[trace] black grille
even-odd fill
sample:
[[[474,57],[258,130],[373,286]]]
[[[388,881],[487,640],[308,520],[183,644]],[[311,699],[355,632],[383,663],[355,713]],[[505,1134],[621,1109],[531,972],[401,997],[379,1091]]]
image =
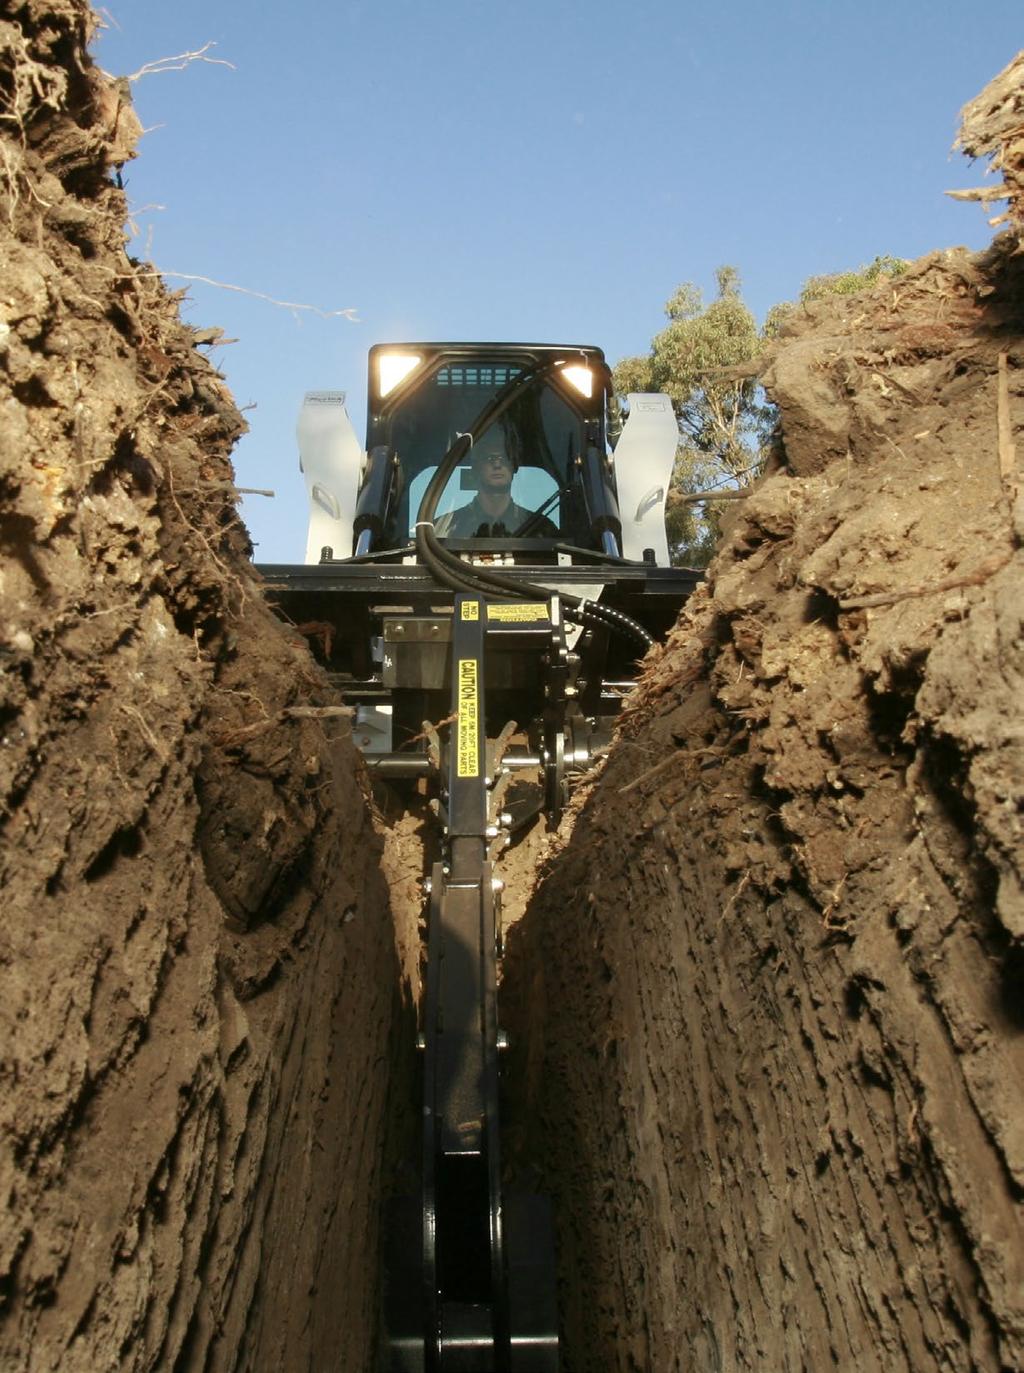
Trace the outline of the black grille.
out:
[[[437,387],[499,389],[521,373],[522,368],[505,365],[460,365],[444,366],[436,375],[436,383]]]

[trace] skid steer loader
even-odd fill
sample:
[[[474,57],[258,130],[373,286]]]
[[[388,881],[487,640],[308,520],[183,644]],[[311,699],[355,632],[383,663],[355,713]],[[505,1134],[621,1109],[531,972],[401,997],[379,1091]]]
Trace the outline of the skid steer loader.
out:
[[[662,395],[630,395],[623,426],[602,351],[591,346],[427,343],[377,346],[370,351],[366,448],[356,439],[341,392],[308,392],[298,425],[300,459],[311,507],[305,563],[260,568],[279,611],[308,634],[337,689],[354,709],[354,737],[377,780],[430,790],[438,817],[438,854],[430,875],[426,975],[421,1020],[423,1134],[419,1196],[393,1206],[388,1228],[383,1367],[394,1373],[553,1373],[559,1362],[552,1217],[546,1199],[503,1189],[499,1129],[499,1057],[504,1044],[497,1008],[501,884],[493,868],[503,849],[542,815],[555,824],[574,781],[608,742],[620,704],[648,647],[666,633],[701,574],[669,564],[664,513],[678,435],[671,402]]]

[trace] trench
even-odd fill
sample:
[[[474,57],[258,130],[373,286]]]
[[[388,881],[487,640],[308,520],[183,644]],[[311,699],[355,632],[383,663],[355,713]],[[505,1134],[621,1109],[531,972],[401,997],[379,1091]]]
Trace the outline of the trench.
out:
[[[501,881],[500,922],[506,954],[499,963],[499,1026],[510,1031],[510,1048],[502,1057],[501,1096],[501,1140],[504,1192],[540,1192],[551,1199],[558,1192],[567,1234],[578,1229],[573,1200],[560,1186],[560,1152],[546,1145],[545,1130],[528,1079],[544,1055],[544,1021],[531,1004],[530,989],[540,972],[534,959],[541,945],[535,931],[534,894],[539,871],[546,866],[551,877],[559,872],[558,835],[542,818],[528,827],[496,861],[495,874]],[[418,1197],[420,1152],[422,1148],[422,1062],[413,1050],[426,956],[426,897],[422,894],[425,880],[442,851],[440,827],[421,797],[412,801],[384,784],[374,784],[374,803],[385,821],[403,872],[410,876],[402,898],[390,904],[401,968],[403,1014],[399,1024],[383,1137],[382,1216],[395,1197]],[[562,1332],[560,1355],[563,1368],[587,1367],[586,1356],[576,1359]],[[562,1266],[558,1282],[566,1291],[578,1286],[579,1278],[567,1264]],[[386,1334],[383,1323],[377,1331],[383,1368],[387,1366]],[[386,1259],[382,1259],[381,1282],[387,1283]],[[410,1270],[402,1270],[400,1281],[408,1279]]]
[[[512,1038],[503,1100],[509,1173],[555,1199],[564,1367],[569,1370],[777,1369],[1002,1370],[1024,1367],[1024,1062],[1020,1032],[1024,818],[1021,452],[1024,444],[1024,271],[1016,228],[975,257],[957,249],[912,263],[898,289],[818,302],[791,318],[762,374],[781,417],[775,463],[726,523],[714,566],[627,702],[608,761],[580,785],[558,836],[536,836],[509,854],[501,1015]],[[0,1364],[14,1371],[373,1369],[379,1346],[380,1203],[416,1183],[406,1165],[417,1112],[414,1053],[426,820],[416,809],[372,793],[336,701],[309,651],[320,626],[281,627],[252,568],[229,456],[245,422],[171,294],[124,254],[125,199],[113,171],[132,156],[139,121],[87,52],[92,19],[81,0],[52,0],[0,26],[0,77],[20,103],[3,128],[0,223],[6,265],[0,413],[3,513],[0,868],[6,908],[0,942]]]

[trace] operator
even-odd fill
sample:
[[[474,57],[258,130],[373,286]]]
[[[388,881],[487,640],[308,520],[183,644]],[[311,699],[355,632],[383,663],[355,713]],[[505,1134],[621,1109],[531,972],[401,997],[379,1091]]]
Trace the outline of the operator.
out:
[[[471,502],[439,517],[435,522],[435,532],[440,537],[471,538],[499,538],[513,536],[535,513],[515,503],[511,496],[511,485],[517,465],[506,449],[501,431],[493,430],[485,434],[472,448],[471,467],[477,484],[477,494]],[[557,537],[558,531],[552,521],[540,515],[533,522],[528,532],[529,537]]]

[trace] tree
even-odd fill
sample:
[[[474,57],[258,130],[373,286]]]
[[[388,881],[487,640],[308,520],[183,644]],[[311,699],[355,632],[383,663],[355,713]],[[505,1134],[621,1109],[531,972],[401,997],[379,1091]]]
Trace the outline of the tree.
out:
[[[719,538],[719,504],[710,493],[706,503],[692,499],[701,493],[729,492],[748,484],[762,469],[775,416],[774,406],[767,404],[757,380],[757,359],[801,306],[835,295],[851,295],[906,272],[908,261],[890,256],[878,256],[868,265],[852,271],[813,276],[805,281],[797,301],[772,306],[761,330],[740,295],[740,276],[732,265],[717,268],[718,295],[707,307],[700,289],[692,283],[683,283],[665,305],[669,325],[653,339],[649,355],[623,359],[613,371],[617,394],[658,390],[671,397],[679,424],[680,438],[667,504],[666,521],[671,554],[675,562],[701,567],[709,562]]]
[[[718,295],[707,307],[699,287],[684,282],[666,303],[667,327],[653,339],[649,355],[624,359],[614,370],[615,387],[620,396],[632,391],[661,391],[670,396],[679,422],[680,439],[669,496],[667,522],[673,560],[703,566],[709,561],[719,534],[714,506],[688,502],[686,496],[741,486],[760,469],[773,413],[764,403],[750,364],[757,356],[763,343],[754,317],[741,298],[737,269],[724,265],[716,272]]]

